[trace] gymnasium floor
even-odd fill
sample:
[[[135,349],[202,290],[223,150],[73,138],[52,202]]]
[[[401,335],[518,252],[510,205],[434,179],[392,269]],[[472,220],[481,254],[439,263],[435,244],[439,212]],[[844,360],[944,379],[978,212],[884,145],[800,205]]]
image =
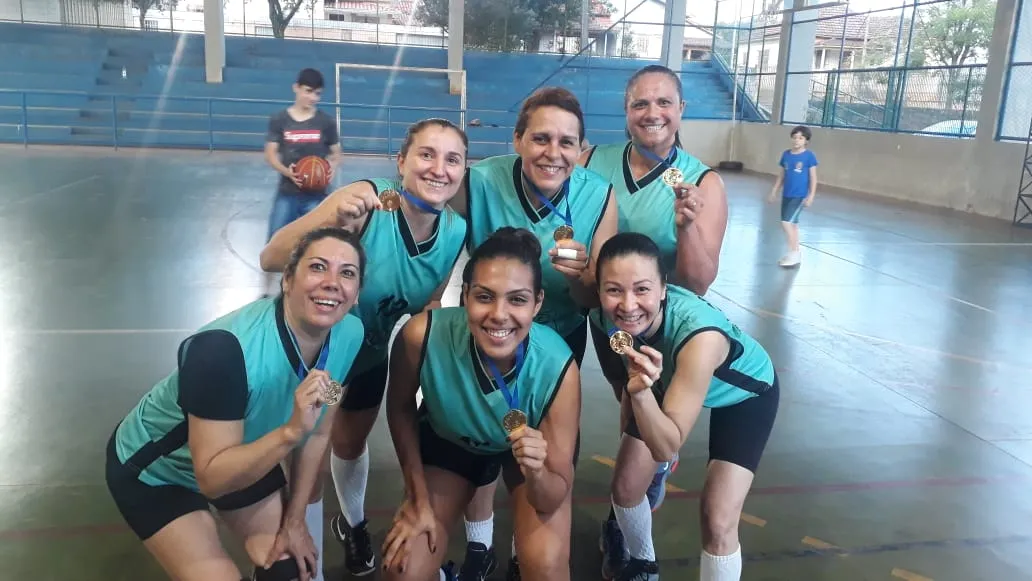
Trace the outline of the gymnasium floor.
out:
[[[1002,581],[1032,580],[1032,412],[1032,346],[1028,291],[1032,286],[1032,231],[1012,230],[1009,224],[871,199],[823,193],[803,219],[804,261],[800,269],[786,272],[775,264],[784,249],[775,206],[763,204],[770,180],[729,174],[730,220],[719,277],[708,296],[772,352],[784,386],[781,413],[741,524],[746,580],[835,581],[883,580]],[[165,578],[121,522],[103,483],[103,448],[111,429],[151,384],[172,369],[176,344],[194,328],[260,295],[263,282],[256,267],[275,177],[256,154],[94,150],[0,147],[0,237],[5,259],[0,265],[0,565],[0,580],[140,580]],[[598,580],[598,524],[607,511],[611,459],[616,449],[616,406],[590,351],[586,357],[583,448],[575,492],[573,579]],[[667,502],[655,519],[656,549],[667,581],[697,579],[698,548],[697,499],[706,452],[705,413],[683,451]],[[368,510],[379,543],[399,498],[401,483],[384,420],[374,428]],[[389,172],[394,166],[381,158],[349,158],[340,180]],[[509,543],[509,513],[500,502],[494,537],[504,559]],[[341,579],[342,550],[330,539],[326,546],[327,579]],[[456,531],[450,554],[461,556],[461,531]]]

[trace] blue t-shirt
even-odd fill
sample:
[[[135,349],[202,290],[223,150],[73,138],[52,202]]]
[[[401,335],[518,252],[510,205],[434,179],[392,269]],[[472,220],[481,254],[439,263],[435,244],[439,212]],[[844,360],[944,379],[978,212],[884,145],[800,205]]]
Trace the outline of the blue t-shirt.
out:
[[[784,169],[783,192],[783,198],[804,198],[808,195],[810,184],[810,168],[818,165],[817,158],[811,150],[805,150],[797,154],[785,149],[778,164]]]

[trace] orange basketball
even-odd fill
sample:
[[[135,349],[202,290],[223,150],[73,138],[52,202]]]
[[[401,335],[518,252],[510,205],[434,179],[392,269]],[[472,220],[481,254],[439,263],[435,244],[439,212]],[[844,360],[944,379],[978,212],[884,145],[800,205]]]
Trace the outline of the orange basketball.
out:
[[[320,191],[326,188],[329,184],[329,180],[330,164],[324,159],[315,155],[304,157],[295,164],[295,174],[299,176],[302,189]]]

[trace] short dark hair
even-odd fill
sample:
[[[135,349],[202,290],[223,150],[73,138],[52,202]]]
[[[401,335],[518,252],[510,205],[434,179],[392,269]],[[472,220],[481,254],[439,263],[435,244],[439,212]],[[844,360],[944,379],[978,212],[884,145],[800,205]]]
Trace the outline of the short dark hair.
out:
[[[602,281],[602,273],[605,267],[614,259],[629,255],[634,255],[655,262],[661,281],[666,283],[668,274],[667,269],[662,260],[658,246],[649,236],[636,232],[621,232],[611,237],[602,245],[596,265],[597,283],[600,288]]]
[[[800,125],[793,128],[790,134],[790,137],[794,137],[797,133],[802,135],[807,141],[810,141],[812,134],[810,129],[805,126]]]
[[[495,258],[514,259],[531,268],[533,279],[534,293],[539,294],[542,289],[541,244],[537,237],[527,229],[505,226],[497,230],[473,251],[463,270],[462,277],[463,283],[467,285],[471,283],[473,270],[478,262]]]
[[[327,238],[334,238],[352,246],[358,255],[359,263],[359,273],[360,289],[364,282],[364,276],[366,269],[366,255],[359,236],[355,233],[337,226],[327,226],[310,231],[301,238],[292,251],[283,271],[283,278],[287,280],[294,279],[300,260],[311,245],[320,240]]]
[[[525,100],[518,115],[514,131],[516,135],[521,137],[525,132],[529,123],[529,118],[536,109],[547,106],[553,106],[573,114],[577,117],[579,124],[579,140],[583,141],[585,137],[584,117],[580,102],[571,91],[562,87],[545,87],[536,91]]]
[[[296,84],[300,86],[306,86],[314,90],[317,89],[322,89],[324,86],[324,79],[322,74],[318,70],[311,68],[306,68],[301,70],[297,77]]]

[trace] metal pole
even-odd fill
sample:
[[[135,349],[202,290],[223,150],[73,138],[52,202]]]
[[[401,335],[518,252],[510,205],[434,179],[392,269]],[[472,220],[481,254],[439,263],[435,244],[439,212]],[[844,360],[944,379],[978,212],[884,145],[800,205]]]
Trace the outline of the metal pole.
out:
[[[22,109],[23,131],[23,146],[27,149],[29,141],[28,140],[29,125],[27,101],[27,93],[22,91]]]
[[[117,134],[118,130],[117,117],[117,95],[111,95],[112,117],[113,141],[113,147],[117,150],[118,148],[118,139]]]

